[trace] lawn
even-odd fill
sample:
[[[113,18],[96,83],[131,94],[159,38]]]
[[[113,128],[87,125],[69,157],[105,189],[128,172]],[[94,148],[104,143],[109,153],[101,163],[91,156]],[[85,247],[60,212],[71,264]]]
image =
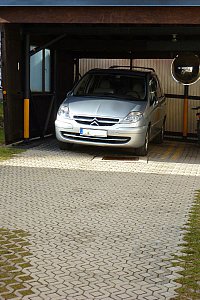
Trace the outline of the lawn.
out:
[[[4,144],[4,136],[3,119],[3,105],[4,104],[0,103],[0,161],[3,160],[10,158],[14,155],[22,152],[23,151],[19,149],[15,149],[11,147],[6,147]]]
[[[4,144],[4,129],[0,127],[0,145]]]
[[[186,226],[184,237],[183,249],[182,251],[183,255],[176,257],[177,262],[174,266],[179,266],[183,268],[183,270],[179,272],[181,276],[180,278],[176,280],[182,286],[175,291],[179,294],[173,300],[187,300],[185,299],[200,300],[200,191],[198,191],[196,196],[194,205],[190,213],[189,220]]]
[[[0,115],[2,118],[3,114],[3,103],[0,102]]]

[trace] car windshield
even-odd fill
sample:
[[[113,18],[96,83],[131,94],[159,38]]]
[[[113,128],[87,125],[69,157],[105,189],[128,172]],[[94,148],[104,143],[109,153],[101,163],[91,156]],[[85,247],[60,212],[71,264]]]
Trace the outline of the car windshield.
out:
[[[131,100],[141,100],[145,101],[146,97],[145,78],[141,76],[135,76],[120,74],[86,74],[82,79],[75,88],[73,92],[73,96],[83,96],[110,97],[126,99]]]

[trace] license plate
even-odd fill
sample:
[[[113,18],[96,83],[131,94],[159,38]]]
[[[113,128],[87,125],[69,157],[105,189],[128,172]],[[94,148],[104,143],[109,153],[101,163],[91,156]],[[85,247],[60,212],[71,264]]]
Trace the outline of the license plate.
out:
[[[87,129],[81,128],[80,131],[80,135],[88,136],[97,137],[107,137],[107,131],[105,130]]]

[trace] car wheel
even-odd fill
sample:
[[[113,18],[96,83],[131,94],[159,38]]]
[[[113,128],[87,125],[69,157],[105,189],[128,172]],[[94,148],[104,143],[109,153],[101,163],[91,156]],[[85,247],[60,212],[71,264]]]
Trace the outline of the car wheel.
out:
[[[149,144],[149,129],[146,134],[145,141],[144,145],[141,147],[136,149],[136,154],[139,156],[146,156],[148,152]]]
[[[165,126],[165,122],[163,122],[163,124],[159,133],[154,140],[154,142],[158,144],[162,144],[164,140],[164,134]]]
[[[72,143],[63,142],[59,141],[58,144],[60,150],[68,150],[72,149],[73,145]]]

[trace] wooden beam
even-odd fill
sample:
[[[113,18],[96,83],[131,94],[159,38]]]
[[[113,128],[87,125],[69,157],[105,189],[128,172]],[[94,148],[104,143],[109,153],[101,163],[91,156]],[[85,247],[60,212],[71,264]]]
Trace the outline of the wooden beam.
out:
[[[58,23],[73,24],[77,23],[86,24],[159,24],[183,24],[200,25],[200,7],[127,7],[55,7],[6,7],[0,7],[0,23]]]

